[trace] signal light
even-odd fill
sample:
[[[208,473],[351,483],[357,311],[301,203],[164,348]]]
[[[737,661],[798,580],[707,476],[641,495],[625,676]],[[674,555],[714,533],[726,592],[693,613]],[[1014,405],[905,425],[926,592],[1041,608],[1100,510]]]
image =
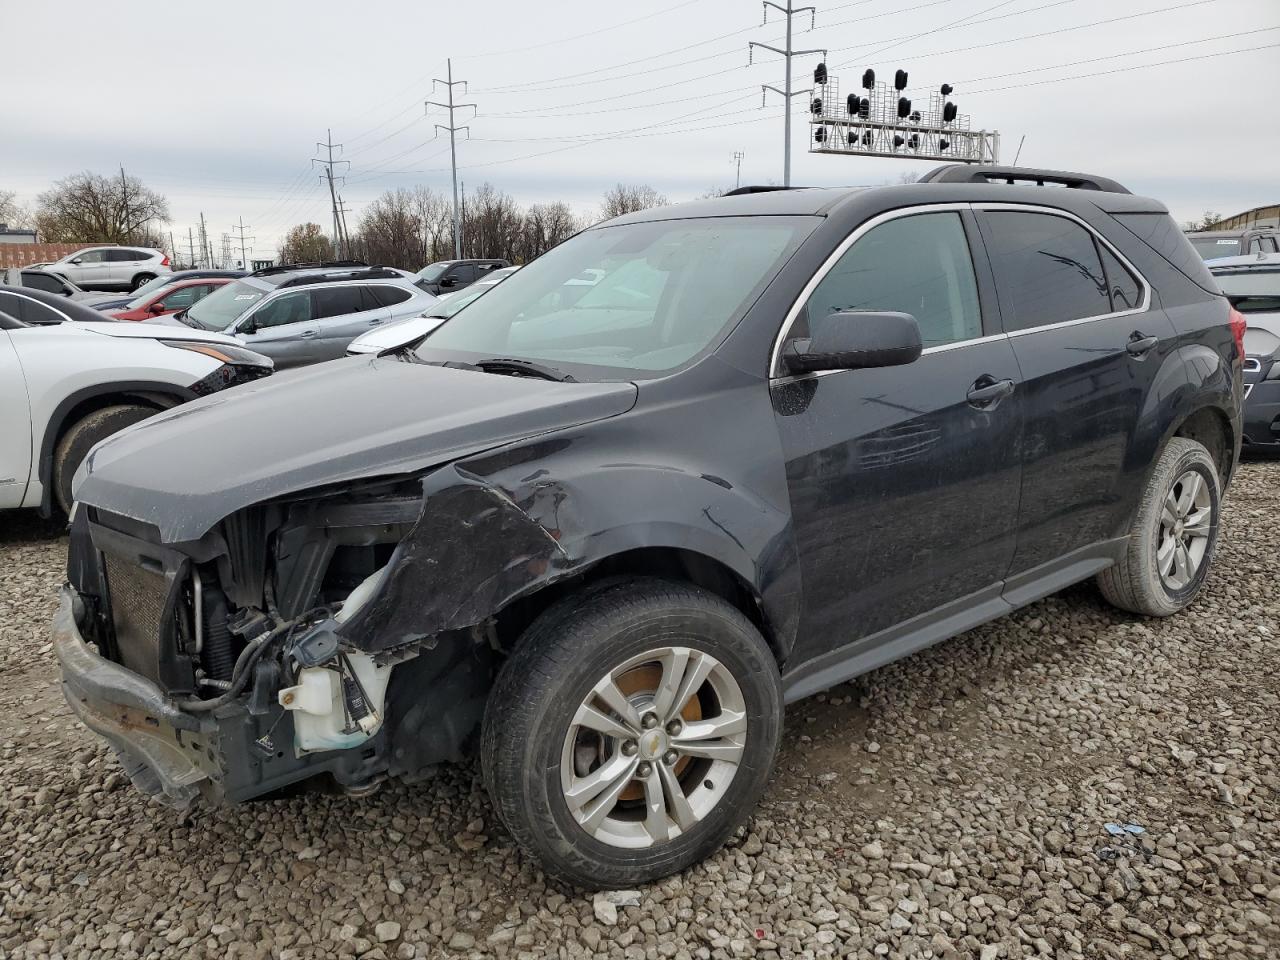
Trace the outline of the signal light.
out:
[[[945,102],[943,109],[942,118],[944,123],[953,122],[957,116],[957,105],[952,102]]]
[[[906,70],[898,69],[895,74],[895,89],[900,92],[904,90],[907,86],[908,74]]]
[[[895,149],[900,148],[904,145],[905,141],[901,135],[895,135],[893,138],[893,145]]]
[[[866,131],[863,135],[861,139],[864,146],[871,146],[873,142],[873,135],[871,131]]]
[[[814,74],[814,80],[815,84],[826,84],[828,80],[827,68],[826,67],[825,62],[820,62],[815,69]]]
[[[875,73],[873,69],[867,69],[864,73],[862,79],[862,84],[863,88],[870,90],[874,88],[875,84]]]
[[[909,119],[914,123],[920,123],[922,118],[921,117],[921,113],[918,111],[913,111],[910,115]]]
[[[897,114],[898,118],[903,119],[907,118],[911,112],[911,100],[902,96],[898,101],[897,108]]]
[[[859,97],[855,94],[849,94],[846,101],[847,111],[850,116],[852,116],[859,111]]]
[[[954,89],[952,85],[945,83],[941,85],[940,92],[943,97],[949,96],[953,91]]]
[[[816,116],[821,116],[823,112],[823,104],[821,98],[816,97],[811,100],[811,113]]]
[[[827,132],[825,127],[818,127],[814,133],[814,138],[816,142],[821,143],[826,141],[827,137]]]
[[[868,119],[870,112],[870,102],[869,98],[864,97],[860,99],[858,109],[858,114],[861,119]]]
[[[919,150],[920,139],[918,134],[912,134],[908,140],[908,146],[913,150]]]
[[[950,145],[949,141],[945,138],[941,138],[939,141],[939,151],[946,151]]]

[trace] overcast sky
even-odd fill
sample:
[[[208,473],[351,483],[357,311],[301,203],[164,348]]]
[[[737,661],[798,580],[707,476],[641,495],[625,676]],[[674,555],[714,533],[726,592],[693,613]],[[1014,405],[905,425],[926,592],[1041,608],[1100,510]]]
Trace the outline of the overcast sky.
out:
[[[28,202],[57,179],[82,169],[110,173],[121,165],[169,198],[175,235],[184,235],[203,210],[214,244],[242,216],[259,256],[271,256],[285,229],[306,219],[330,226],[328,194],[310,160],[329,126],[351,164],[341,191],[354,217],[384,189],[420,183],[448,192],[448,138],[431,139],[443,112],[422,105],[447,93],[431,86],[452,56],[455,78],[468,80],[470,139],[458,142],[459,176],[470,191],[487,180],[525,204],[563,199],[585,214],[614,182],[649,183],[675,201],[734,184],[734,151],[743,151],[742,182],[782,181],[782,104],[772,93],[761,111],[760,83],[783,84],[781,61],[760,50],[748,67],[748,40],[782,45],[783,28],[775,10],[762,26],[759,0],[559,0],[464,3],[223,0],[216,5],[72,0],[41,4],[2,0],[6,52],[0,60],[0,184]],[[918,99],[945,80],[974,125],[1002,133],[1002,160],[1010,163],[1024,134],[1021,164],[1099,172],[1164,201],[1179,220],[1280,202],[1280,132],[1273,99],[1280,86],[1280,0],[816,0],[816,26],[798,14],[795,48],[827,47],[830,71],[847,93],[869,65],[884,77],[904,67]],[[930,162],[809,155],[804,117],[793,126],[793,184],[876,184],[930,169]],[[810,86],[817,55],[795,60],[796,88]]]

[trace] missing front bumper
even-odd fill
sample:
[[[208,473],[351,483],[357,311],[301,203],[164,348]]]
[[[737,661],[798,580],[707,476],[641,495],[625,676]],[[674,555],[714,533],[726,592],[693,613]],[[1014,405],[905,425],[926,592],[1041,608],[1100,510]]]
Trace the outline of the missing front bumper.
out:
[[[82,638],[76,619],[77,598],[69,586],[60,589],[59,606],[53,622],[53,646],[61,666],[63,692],[70,706],[83,723],[110,743],[136,787],[171,805],[185,809],[202,790],[207,793],[216,780],[219,763],[211,745],[216,739],[216,722],[179,711],[152,681],[101,656]]]

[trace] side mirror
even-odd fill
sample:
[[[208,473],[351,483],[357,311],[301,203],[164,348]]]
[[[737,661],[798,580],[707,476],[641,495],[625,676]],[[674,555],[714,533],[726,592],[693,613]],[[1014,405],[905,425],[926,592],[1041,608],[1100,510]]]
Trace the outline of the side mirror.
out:
[[[159,315],[165,312],[167,308],[165,306],[162,301],[155,301],[148,308],[149,312]]]
[[[71,260],[70,263],[76,265],[81,264],[83,261],[81,257],[76,257]]]
[[[458,282],[458,278],[454,276],[446,276],[440,280],[440,287],[451,287],[456,286]]]
[[[893,312],[879,312],[841,311],[810,322],[814,329],[809,339],[792,339],[783,350],[783,360],[789,370],[796,373],[905,365],[913,362],[921,355],[922,345],[917,321],[909,314]]]

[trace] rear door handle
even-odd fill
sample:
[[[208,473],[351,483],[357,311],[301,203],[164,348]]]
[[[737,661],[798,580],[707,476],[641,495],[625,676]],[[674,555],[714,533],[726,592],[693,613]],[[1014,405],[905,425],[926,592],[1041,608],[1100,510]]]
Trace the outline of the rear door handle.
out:
[[[969,389],[966,395],[968,403],[972,406],[979,409],[992,409],[1002,400],[1013,393],[1016,384],[1009,378],[997,380],[989,375],[983,375],[977,379]]]
[[[1135,358],[1142,358],[1159,344],[1159,338],[1155,336],[1144,336],[1140,331],[1133,331],[1126,345],[1126,351]]]
[[[300,333],[300,338],[307,338],[305,339],[315,338],[317,335],[317,331],[313,329],[309,330],[305,330]]]

